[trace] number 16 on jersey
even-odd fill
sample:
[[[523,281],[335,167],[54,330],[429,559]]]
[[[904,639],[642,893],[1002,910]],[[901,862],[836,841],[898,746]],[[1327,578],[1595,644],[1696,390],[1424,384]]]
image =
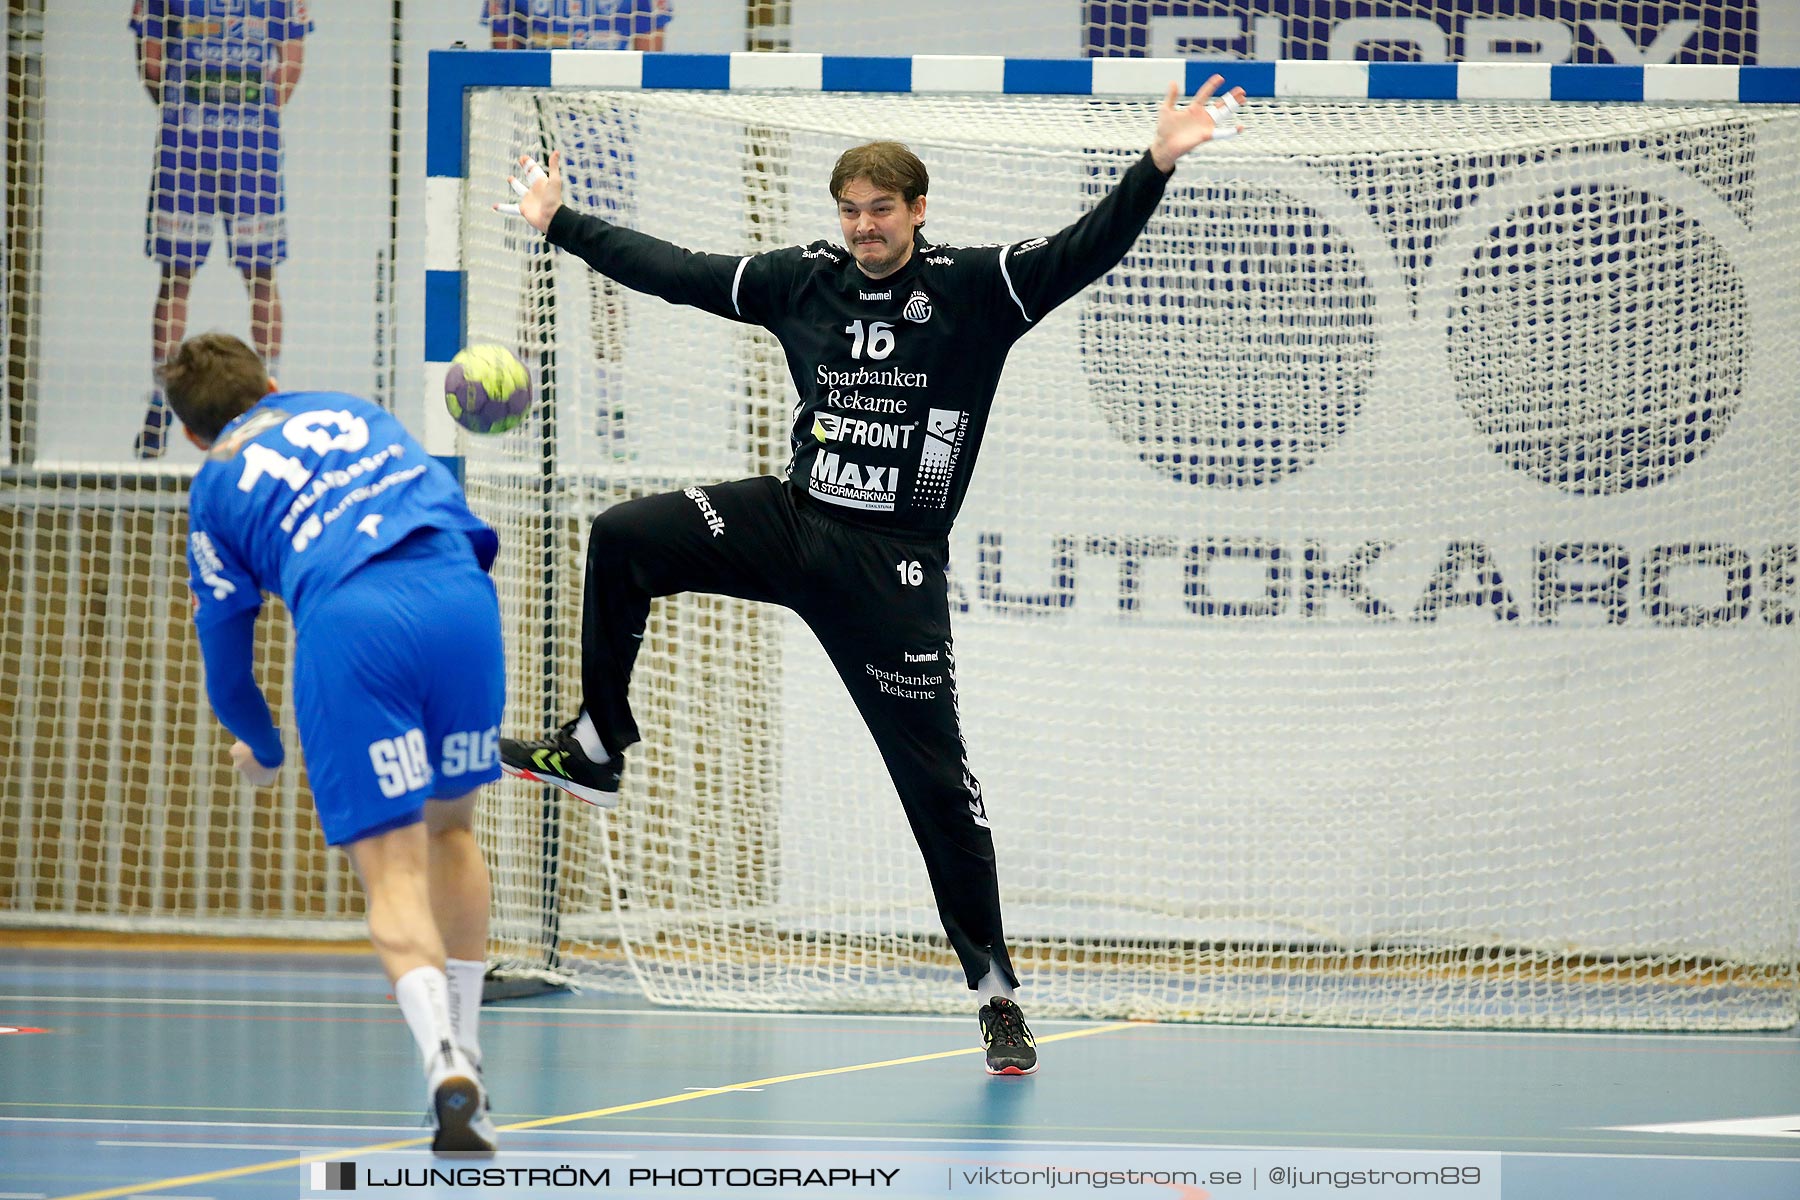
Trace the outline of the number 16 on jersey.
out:
[[[844,332],[852,337],[851,358],[862,359],[866,347],[868,358],[878,360],[887,358],[895,348],[895,339],[892,323],[881,321],[869,322],[865,333],[865,322],[857,320],[844,327]]]

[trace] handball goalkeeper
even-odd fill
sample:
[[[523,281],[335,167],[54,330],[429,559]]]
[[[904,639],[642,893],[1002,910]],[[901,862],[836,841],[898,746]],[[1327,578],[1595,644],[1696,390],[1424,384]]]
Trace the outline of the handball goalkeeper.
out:
[[[625,751],[640,739],[626,691],[653,597],[694,590],[783,605],[803,617],[827,651],[883,756],[925,862],[945,930],[974,992],[990,1074],[1029,1074],[1037,1069],[1037,1052],[1015,996],[1018,981],[1005,947],[990,819],[961,732],[947,589],[948,533],[964,497],[1007,353],[1015,341],[1124,257],[1158,204],[1179,158],[1206,142],[1234,134],[1242,88],[1215,100],[1216,75],[1185,105],[1172,83],[1159,109],[1150,147],[1092,210],[1058,233],[998,247],[932,244],[923,237],[929,175],[917,156],[895,141],[856,146],[840,156],[829,182],[844,239],[746,256],[695,253],[564,206],[559,154],[552,153],[546,170],[523,158],[516,205],[500,205],[623,286],[770,330],[782,344],[798,395],[785,478],[764,476],[651,496],[615,505],[593,521],[587,552],[581,647],[584,704],[577,717],[543,741],[500,741],[507,773],[551,783],[595,804],[615,803]]]

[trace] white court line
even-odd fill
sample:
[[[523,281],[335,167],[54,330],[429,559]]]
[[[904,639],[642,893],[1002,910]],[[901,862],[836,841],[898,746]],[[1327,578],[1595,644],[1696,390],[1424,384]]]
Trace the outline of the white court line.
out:
[[[1400,1153],[1435,1154],[1503,1154],[1507,1157],[1780,1163],[1800,1163],[1800,1157],[1599,1152],[1474,1149],[1466,1147],[1365,1147],[1336,1145],[1256,1144],[1048,1139],[981,1138],[688,1132],[629,1129],[538,1129],[510,1132],[512,1136],[711,1140],[716,1141],[830,1143],[930,1146],[1025,1146],[1054,1148],[1201,1151]],[[312,1126],[231,1122],[71,1119],[63,1123],[119,1125],[133,1124],[200,1128],[335,1129],[369,1132],[418,1132],[418,1126]],[[56,1122],[59,1118],[17,1118],[0,1116],[0,1122]],[[354,1151],[356,1146],[330,1147]]]
[[[1687,1122],[1642,1124],[1601,1127],[1610,1130],[1634,1132],[1665,1133],[1711,1136],[1752,1136],[1791,1139],[1800,1139],[1800,1114],[1763,1117],[1709,1120]]]
[[[1789,1031],[1668,1032],[1367,1028],[1326,1026],[1228,1025],[1210,1022],[1144,1021],[1143,1026],[1160,1025],[1172,1030],[1191,1028],[1245,1034],[1365,1037],[1498,1039],[1615,1042],[1630,1040],[1662,1042],[1715,1041],[1734,1043],[1800,1043],[1800,1027]],[[954,1015],[805,1012],[757,1012],[705,1009],[519,1006],[504,1002],[486,1006],[495,1016],[516,1013],[599,1016],[642,1016],[704,1018],[737,1021],[820,1021],[889,1023],[962,1024],[974,1018]],[[286,1008],[394,1009],[394,1002],[334,1001],[230,1000],[225,999],[14,995],[0,993],[0,1002]],[[1083,1026],[1106,1020],[1101,1018],[1031,1019],[1032,1026]]]
[[[325,1001],[275,1001],[175,998],[34,996],[0,996],[0,1002],[14,1003],[19,1002],[125,1005],[129,1004],[216,1007],[331,1008],[394,1008],[393,1002]]]
[[[320,980],[363,980],[383,978],[380,961],[370,956],[370,971],[315,971],[291,969],[239,969],[212,967],[174,968],[163,966],[148,969],[178,974],[181,978],[212,977],[270,979],[298,978]],[[129,970],[142,972],[145,968],[138,964],[111,959],[102,964],[78,963],[8,963],[22,970],[49,970],[78,974],[102,973]]]
[[[518,1013],[599,1016],[644,1016],[779,1021],[783,1020],[893,1023],[962,1024],[974,1020],[974,1016],[813,1012],[785,1013],[700,1009],[563,1007],[559,1006],[520,1006],[504,1003],[486,1006],[495,1014]],[[30,1002],[125,1005],[131,1004],[212,1007],[331,1009],[396,1009],[393,1001],[304,1001],[183,998],[0,995],[0,1003]],[[1097,1019],[1034,1019],[1032,1024],[1078,1026],[1096,1023]]]
[[[291,1152],[356,1151],[338,1144],[296,1145],[234,1143],[106,1141],[96,1141],[95,1145],[108,1147],[138,1149],[151,1148],[219,1150],[250,1150]],[[594,1151],[513,1150],[508,1146],[506,1153],[509,1158],[538,1157],[552,1157],[564,1159],[578,1159],[630,1160],[640,1156],[634,1153]],[[421,1146],[416,1153],[426,1155],[430,1153]],[[406,1153],[390,1151],[383,1153]]]
[[[137,1149],[168,1148],[173,1149],[299,1152],[330,1151],[342,1148],[339,1143],[297,1144],[173,1142],[98,1140],[92,1144],[101,1147]]]
[[[324,1130],[381,1133],[417,1133],[424,1127],[417,1124],[399,1126],[383,1125],[352,1125],[264,1122],[242,1122],[160,1119],[118,1119],[63,1117],[33,1117],[0,1115],[0,1123],[50,1123],[84,1125],[92,1124],[114,1126],[148,1126],[186,1128],[237,1128],[267,1130]]]

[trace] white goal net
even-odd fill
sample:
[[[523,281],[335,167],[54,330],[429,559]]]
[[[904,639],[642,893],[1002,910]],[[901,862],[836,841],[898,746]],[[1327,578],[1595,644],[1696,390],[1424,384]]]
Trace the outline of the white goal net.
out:
[[[1782,1027],[1795,1020],[1797,708],[1800,691],[1800,413],[1789,392],[1800,320],[1788,251],[1800,236],[1800,112],[1776,105],[1254,101],[1247,135],[1189,157],[1127,259],[1015,347],[953,544],[952,592],[964,729],[995,830],[1008,928],[1032,1013],[1358,1024],[1602,1027]],[[880,137],[907,141],[932,171],[928,234],[952,246],[1049,234],[1091,206],[1148,141],[1152,104],[1132,99],[500,89],[471,92],[462,226],[468,339],[518,346],[545,394],[526,429],[464,444],[471,501],[504,531],[514,733],[534,734],[574,715],[583,545],[592,515],[621,498],[781,469],[791,391],[768,335],[612,287],[489,210],[517,153],[564,152],[573,204],[696,249],[739,253],[839,236],[825,180],[843,148]],[[622,957],[653,1000],[752,1008],[963,1009],[967,1005],[911,838],[880,761],[821,650],[791,615],[709,596],[658,602],[633,687],[646,742],[631,754],[621,807],[606,816],[511,783],[494,811],[501,940],[515,961],[581,974]]]

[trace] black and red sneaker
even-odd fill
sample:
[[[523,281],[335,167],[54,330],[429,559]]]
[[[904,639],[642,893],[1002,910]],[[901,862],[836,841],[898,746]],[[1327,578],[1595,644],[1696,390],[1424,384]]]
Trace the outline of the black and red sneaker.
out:
[[[993,1075],[1026,1075],[1034,1073],[1039,1065],[1034,1039],[1017,1004],[1004,997],[994,997],[989,1003],[981,1007],[978,1014],[986,1055],[986,1071]]]
[[[612,755],[605,763],[594,763],[587,755],[574,735],[576,722],[569,722],[550,738],[539,741],[520,741],[502,737],[498,745],[504,774],[555,786],[592,805],[608,808],[617,805],[623,763],[620,755]]]

